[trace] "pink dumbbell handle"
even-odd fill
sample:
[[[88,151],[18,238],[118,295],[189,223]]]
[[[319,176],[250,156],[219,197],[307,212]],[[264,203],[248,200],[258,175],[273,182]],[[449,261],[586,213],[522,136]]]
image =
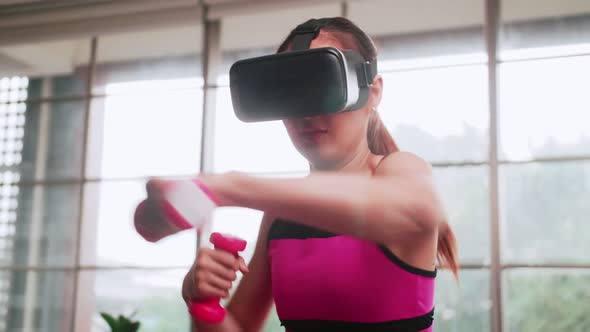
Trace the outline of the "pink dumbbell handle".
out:
[[[220,323],[225,318],[225,310],[221,304],[219,298],[212,298],[197,302],[194,302],[189,305],[189,312],[192,317],[197,320],[212,324]],[[215,232],[210,235],[210,240],[216,249],[227,251],[237,256],[239,252],[244,250],[247,243],[245,240]]]

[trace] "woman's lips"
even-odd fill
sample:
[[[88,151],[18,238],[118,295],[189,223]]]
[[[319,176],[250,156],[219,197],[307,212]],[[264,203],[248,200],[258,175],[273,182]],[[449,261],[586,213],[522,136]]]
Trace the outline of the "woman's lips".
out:
[[[304,140],[309,141],[317,142],[323,135],[327,133],[327,130],[323,129],[306,129],[300,131],[299,134]]]

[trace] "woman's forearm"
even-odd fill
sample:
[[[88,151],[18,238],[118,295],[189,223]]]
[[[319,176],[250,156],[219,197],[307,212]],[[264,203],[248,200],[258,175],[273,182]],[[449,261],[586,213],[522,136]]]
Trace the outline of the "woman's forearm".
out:
[[[250,176],[240,173],[234,172],[202,179],[219,198],[221,205],[245,207],[264,211],[283,218],[336,233],[353,235],[384,243],[413,232],[420,233],[429,228],[434,215],[433,210],[433,195],[430,191],[429,179],[411,176],[395,178],[379,178],[350,174],[315,173],[303,178],[263,178]]]

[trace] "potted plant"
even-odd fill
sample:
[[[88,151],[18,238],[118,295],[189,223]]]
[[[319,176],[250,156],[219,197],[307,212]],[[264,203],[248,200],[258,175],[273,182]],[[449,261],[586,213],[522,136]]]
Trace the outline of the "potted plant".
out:
[[[131,320],[132,316],[128,318],[122,315],[120,315],[116,318],[109,314],[104,312],[99,313],[107,323],[111,329],[111,332],[137,332],[140,326],[140,322]]]

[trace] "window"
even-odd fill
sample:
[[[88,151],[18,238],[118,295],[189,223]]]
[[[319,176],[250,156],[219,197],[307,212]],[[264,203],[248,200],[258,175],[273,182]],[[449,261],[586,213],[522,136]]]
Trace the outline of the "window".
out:
[[[0,37],[0,331],[101,331],[106,327],[98,312],[136,315],[145,331],[189,331],[189,321],[180,293],[181,281],[196,256],[196,231],[186,231],[154,244],[144,241],[134,230],[132,219],[135,207],[144,196],[145,181],[150,176],[189,177],[211,164],[213,173],[237,170],[264,177],[306,176],[309,164],[293,147],[281,121],[245,124],[234,116],[229,87],[228,69],[235,60],[273,53],[292,28],[309,18],[346,15],[373,37],[379,50],[379,70],[384,80],[384,95],[378,111],[399,146],[428,160],[434,167],[434,177],[459,243],[460,285],[446,269],[438,272],[435,326],[440,331],[493,331],[496,324],[504,331],[590,331],[587,314],[590,227],[586,226],[590,188],[590,124],[588,93],[590,70],[590,2],[575,0],[496,0],[437,2],[421,0],[368,0],[306,3],[289,1],[242,4],[238,1],[209,1],[209,20],[220,20],[220,33],[208,31],[212,49],[203,49],[205,25],[166,8],[160,13],[162,21],[111,26],[90,36],[22,43]],[[250,243],[242,256],[251,260],[263,212],[238,208],[217,209],[210,229],[239,236]],[[485,27],[486,8],[501,8],[498,65],[487,61],[486,34],[496,27]],[[490,113],[489,70],[498,70],[498,93],[491,101],[498,109]],[[213,55],[208,69],[218,76],[205,86],[201,61],[206,51]],[[266,332],[283,330],[274,311],[267,321]],[[213,126],[203,131],[203,115],[214,116]],[[214,107],[207,111],[202,106],[214,95]],[[501,314],[495,317],[492,309],[502,300]],[[500,265],[492,264],[492,257],[500,256]],[[499,231],[499,243],[493,243],[495,231]],[[37,39],[52,33],[43,31]]]
[[[590,193],[590,162],[537,163],[521,165],[506,165],[501,168],[502,201],[505,242],[503,257],[507,262],[520,263],[589,263],[588,257],[590,228],[586,222],[590,207],[588,200]]]
[[[524,160],[547,157],[590,155],[590,116],[587,111],[590,105],[586,87],[590,85],[590,56],[578,56],[536,60],[531,60],[505,63],[500,66],[501,120],[501,158],[512,160]]]
[[[141,31],[111,34],[99,37],[93,79],[89,126],[86,174],[91,181],[84,184],[84,213],[82,220],[80,263],[81,269],[77,301],[87,309],[76,317],[77,330],[87,330],[101,324],[100,311],[129,314],[135,311],[145,331],[177,330],[188,329],[189,323],[184,302],[179,295],[183,277],[194,260],[196,249],[196,233],[189,230],[154,244],[147,242],[137,234],[133,225],[133,214],[137,205],[144,198],[146,177],[155,176],[190,176],[198,173],[200,168],[202,131],[203,81],[201,71],[201,26],[195,24],[170,28],[157,28]],[[113,280],[119,280],[114,288]]]
[[[548,331],[587,330],[590,326],[579,314],[587,311],[584,300],[577,300],[587,296],[582,285],[587,282],[587,275],[590,267],[586,256],[589,231],[587,226],[588,164],[590,157],[589,141],[587,85],[590,37],[590,5],[586,2],[565,0],[559,2],[543,1],[503,1],[500,41],[499,88],[499,155],[501,162],[499,170],[501,231],[503,303],[503,331]]]
[[[189,321],[184,302],[180,297],[182,281],[187,269],[151,269],[145,270],[133,269],[102,270],[81,270],[78,282],[79,289],[89,289],[88,293],[80,293],[78,303],[84,305],[77,308],[76,331],[82,330],[96,332],[104,331],[109,328],[101,317],[96,313],[103,312],[115,314],[134,315],[133,319],[141,322],[141,330],[150,332],[169,331],[188,331]]]
[[[505,297],[507,318],[504,327],[504,331],[567,331],[584,330],[588,325],[586,317],[590,305],[587,300],[589,296],[587,287],[590,277],[587,270],[549,269],[515,269],[504,273],[506,285]]]

